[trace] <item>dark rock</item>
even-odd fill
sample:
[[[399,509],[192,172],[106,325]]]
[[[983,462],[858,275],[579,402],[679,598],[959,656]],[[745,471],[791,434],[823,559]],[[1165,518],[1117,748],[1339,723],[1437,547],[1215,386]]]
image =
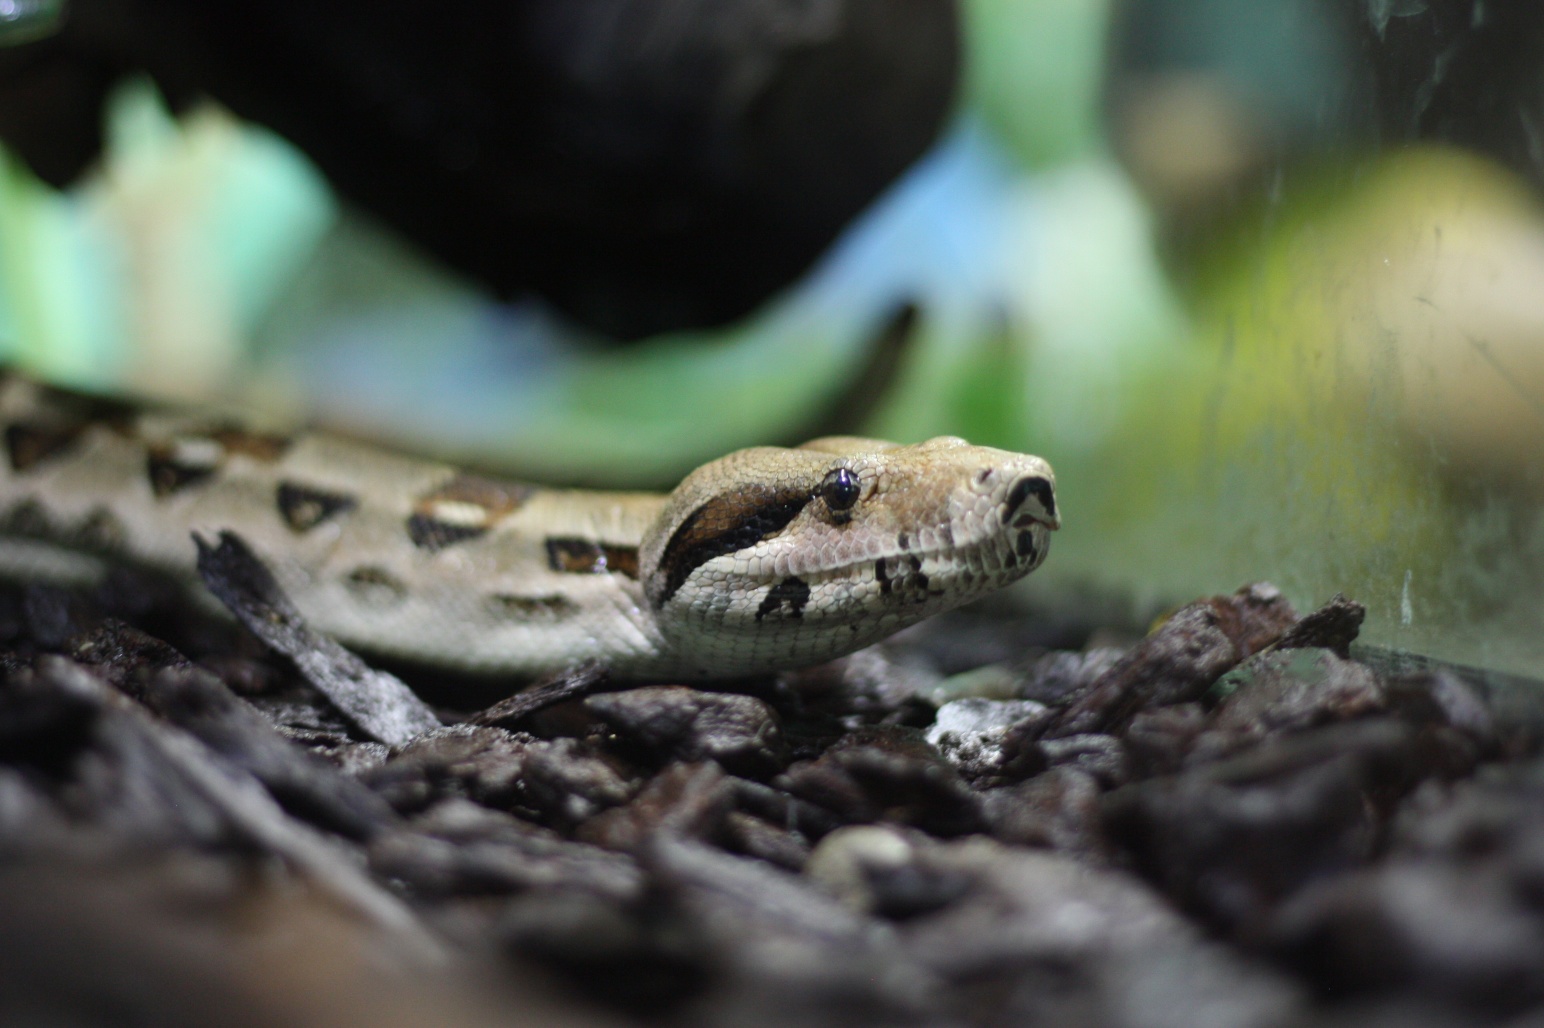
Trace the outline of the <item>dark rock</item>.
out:
[[[709,848],[660,835],[646,863],[663,896],[704,934],[721,970],[720,986],[711,997],[711,1013],[701,1012],[707,1023],[752,1024],[868,1022],[894,1024],[900,1011],[915,1013],[925,1003],[927,976],[897,951],[892,930],[883,922],[851,912],[803,878]]]
[[[1209,717],[1204,731],[1196,740],[1186,762],[1193,764],[1214,760],[1251,747],[1272,736],[1304,730],[1322,724],[1353,719],[1381,711],[1387,706],[1387,697],[1377,677],[1365,666],[1342,659],[1328,649],[1282,649],[1252,657],[1219,680],[1212,690],[1225,696]]]
[[[484,802],[510,801],[516,782],[523,768],[526,749],[535,740],[519,737],[499,729],[458,725],[423,734],[405,746],[393,750],[386,761],[365,773],[362,779],[397,810],[406,813],[418,812],[447,797],[472,796]]]
[[[389,807],[368,789],[280,735],[258,711],[230,691],[219,679],[193,664],[167,644],[121,623],[109,621],[71,642],[72,655],[163,718],[181,728],[258,779],[289,812],[320,827],[361,840],[395,820]]]
[[[359,778],[384,765],[391,756],[391,748],[382,743],[348,743],[341,746],[319,749],[320,754],[331,762],[344,774],[354,778]]]
[[[731,779],[735,794],[738,808],[770,823],[784,825],[806,838],[817,839],[841,826],[843,822],[838,815],[825,808],[790,795],[786,792],[763,784],[742,779]]]
[[[1457,783],[1429,781],[1413,792],[1397,813],[1393,826],[1392,848],[1397,852],[1457,863],[1505,860],[1517,855],[1528,855],[1530,864],[1534,839],[1544,832],[1544,764],[1536,761],[1527,764],[1486,768],[1469,781]]]
[[[164,848],[187,847],[242,856],[266,855],[308,881],[320,894],[423,956],[440,950],[398,901],[364,877],[351,852],[295,822],[251,775],[182,730],[162,723],[82,666],[59,657],[40,657],[35,669],[11,674],[4,693],[65,698],[72,709],[93,708],[97,711],[80,749],[70,754],[54,753],[27,768],[76,830],[72,834],[107,847]],[[28,837],[0,839],[0,849],[21,851],[34,842]]]
[[[1201,601],[1181,609],[1094,682],[1077,700],[1063,710],[1056,723],[1045,733],[1047,738],[1119,730],[1139,710],[1197,699],[1244,655],[1223,628],[1224,619],[1210,601]]]
[[[523,765],[511,782],[515,789],[512,809],[561,827],[576,825],[599,811],[624,802],[632,796],[638,787],[636,780],[615,761],[577,739],[531,740],[525,747]]]
[[[162,671],[146,682],[142,694],[148,705],[242,769],[253,775],[290,814],[317,826],[361,841],[396,821],[391,809],[380,797],[321,758],[307,753],[274,731],[260,715],[230,693],[219,681],[198,669]]]
[[[1125,748],[1121,740],[1113,736],[1100,734],[1087,734],[1070,736],[1041,742],[1039,747],[1050,767],[1069,767],[1090,774],[1103,788],[1110,789],[1124,784],[1130,779],[1130,770]]]
[[[1019,785],[989,790],[982,794],[984,813],[990,834],[1004,843],[1096,856],[1105,852],[1100,802],[1101,790],[1097,781],[1091,774],[1069,767],[1058,767]]]
[[[27,770],[0,765],[0,857],[11,857],[15,852],[38,851],[46,853],[49,848],[59,845],[69,832],[70,822],[65,812],[51,800],[42,784],[37,782]]]
[[[461,800],[444,801],[413,820],[404,829],[385,833],[372,841],[367,852],[372,872],[423,899],[457,895],[492,895],[559,888],[583,890],[615,899],[630,899],[638,894],[644,883],[635,865],[627,858],[584,843],[565,841],[554,832]]]
[[[1246,587],[1229,596],[1217,596],[1182,607],[1129,653],[1091,684],[1064,712],[1046,734],[1048,738],[1122,729],[1137,712],[1199,699],[1229,668],[1281,639],[1297,622],[1296,614],[1274,586],[1262,583]]]
[[[515,782],[514,811],[531,813],[539,819],[561,827],[576,825],[593,816],[599,811],[627,801],[639,787],[636,779],[613,759],[577,739],[532,740],[526,747],[524,764]]]
[[[1221,1026],[1287,1026],[1322,1028],[1319,1012],[1310,1004],[1308,989],[1279,971],[1221,945],[1204,943],[1158,946],[1123,952],[1107,962],[1099,975],[1100,1015],[1088,1023],[1121,1028],[1192,1028],[1201,1024]],[[1414,1027],[1397,1021],[1399,1028]]]
[[[1186,755],[1204,727],[1207,716],[1200,703],[1191,702],[1140,712],[1133,716],[1123,737],[1130,759],[1134,777],[1143,778],[1174,773],[1182,767]]]
[[[816,760],[793,765],[774,784],[834,812],[850,824],[884,820],[916,827],[945,836],[977,830],[982,824],[979,800],[949,764],[916,733],[892,728],[852,733]]]
[[[1384,655],[1368,666],[1282,636],[1288,612],[1276,594],[1260,587],[1193,605],[1123,657],[1110,650],[1020,658],[933,685],[922,702],[889,657],[825,670],[827,689],[796,694],[788,682],[743,683],[761,698],[665,686],[583,697],[584,674],[547,683],[563,692],[501,708],[527,731],[470,723],[423,733],[394,748],[364,742],[277,661],[243,678],[240,697],[160,639],[110,621],[90,623],[90,604],[62,601],[76,660],[0,654],[0,864],[103,852],[200,853],[236,880],[271,879],[421,949],[506,955],[502,976],[533,962],[578,994],[661,1025],[1056,1024],[1099,1026],[1468,1024],[1527,1017],[1544,1004],[1544,761],[1518,759],[1544,740],[1544,708],[1523,680]],[[21,595],[0,585],[0,632],[25,632]],[[1196,691],[1228,651],[1244,659],[1201,692]],[[1070,733],[1069,718],[1093,714],[1105,727]],[[897,725],[925,711],[929,731]]]
[[[1349,659],[1351,643],[1357,638],[1366,615],[1366,607],[1337,593],[1328,603],[1304,617],[1276,642],[1280,649],[1305,647],[1327,649],[1344,659]]]
[[[460,725],[424,734],[398,750],[385,764],[366,773],[363,780],[399,811],[414,812],[446,798],[467,797],[496,808],[518,810],[536,819],[562,825],[577,824],[605,808],[627,802],[637,786],[616,764],[574,739],[542,740],[496,728]]]
[[[773,865],[795,872],[803,870],[811,852],[810,842],[800,833],[740,811],[731,811],[726,815],[720,828],[720,841],[726,850],[765,861]]]
[[[1129,852],[1141,872],[1191,912],[1213,923],[1229,927],[1257,923],[1279,901],[1310,880],[1363,865],[1375,852],[1388,810],[1423,775],[1413,731],[1395,721],[1376,719],[1320,729],[1270,742],[1248,755],[1191,769],[1178,775],[1133,784],[1108,795],[1104,804],[1105,822],[1112,841]]]
[[[632,1015],[656,1013],[681,1003],[706,985],[712,970],[711,950],[680,911],[646,896],[623,905],[581,889],[540,890],[515,898],[506,907],[492,931],[506,950],[565,976],[586,999],[615,1006]]]
[[[146,697],[142,682],[150,674],[166,670],[183,671],[194,667],[193,662],[166,642],[115,619],[106,619],[92,625],[89,629],[71,637],[68,643],[68,655],[75,661],[88,667],[115,687],[144,702]]]
[[[1285,1022],[1286,1028],[1472,1028],[1477,1023],[1474,1014],[1456,1005],[1446,1005],[1429,996],[1381,995],[1335,997],[1337,1002],[1323,1004]]]
[[[314,690],[303,685],[251,700],[252,704],[274,727],[280,736],[303,748],[330,750],[358,743],[357,734],[329,704],[319,702]]]
[[[1502,734],[1490,706],[1476,688],[1447,670],[1391,677],[1385,685],[1391,707],[1403,720],[1421,729],[1425,745],[1439,765],[1436,772],[1447,778],[1456,778],[1469,773],[1483,760],[1493,758],[1502,748]]]
[[[591,818],[579,827],[576,837],[609,849],[628,852],[637,850],[652,834],[667,832],[685,837],[699,838],[717,835],[735,800],[733,788],[720,768],[712,763],[685,764],[673,764],[657,775],[629,802]]]
[[[253,955],[235,938],[236,906],[264,893],[255,881],[243,896],[239,872],[216,859],[174,852],[147,859],[69,859],[62,854],[6,863],[0,871],[0,1023],[19,1026],[132,1024],[186,1026],[206,1024],[254,1028],[281,1016],[286,1004],[242,974],[241,959]]]
[[[212,672],[234,693],[256,707],[262,699],[280,693],[293,686],[293,676],[285,675],[275,663],[237,653],[216,653],[200,655],[198,664]]]
[[[80,595],[74,591],[49,585],[33,584],[24,589],[21,611],[26,634],[41,650],[56,651],[64,649],[69,640],[95,619],[90,607]]]
[[[756,949],[780,945],[791,937],[810,948],[810,957],[854,946],[883,945],[883,933],[801,878],[757,861],[726,854],[709,846],[664,834],[654,836],[643,862],[661,890],[674,895],[717,942],[726,943],[728,951],[749,955]]]
[[[210,797],[176,760],[169,759],[160,727],[147,718],[136,718],[106,702],[108,686],[83,668],[59,658],[41,658],[37,668],[10,674],[0,695],[0,760],[21,772],[22,779],[68,821],[90,825],[99,832],[146,845],[179,845],[230,846],[239,839],[219,801]],[[25,848],[25,825],[23,831],[21,836],[0,840],[0,849]]]
[[[1391,848],[1393,859],[1458,868],[1470,874],[1507,882],[1510,893],[1538,917],[1544,913],[1544,794],[1544,765],[1536,760],[1527,764],[1489,767],[1465,782],[1427,781],[1401,807],[1393,825]]]
[[[779,717],[765,701],[746,695],[703,692],[681,686],[652,686],[593,696],[584,701],[586,708],[609,723],[623,738],[648,751],[687,761],[713,760],[733,773],[762,778],[782,769]]]
[[[947,1010],[957,1018],[991,1024],[1187,1025],[1196,1023],[1200,1003],[1222,1024],[1274,1024],[1302,1006],[1303,996],[1288,983],[1209,944],[1160,897],[1123,872],[1090,868],[1065,856],[1014,850],[984,838],[951,843],[924,843],[927,858],[933,868],[963,876],[972,886],[950,903],[904,922],[897,930],[904,954],[952,986]]]
[[[1340,876],[1308,887],[1278,912],[1269,925],[1269,949],[1332,995],[1364,992],[1417,993],[1451,1001],[1494,1015],[1515,1014],[1544,1000],[1544,925],[1534,914],[1519,909],[1504,877],[1428,863],[1401,863]]]
[[[1489,754],[1498,748],[1496,717],[1485,698],[1475,687],[1453,673],[1439,670],[1428,674],[1399,677],[1391,680],[1388,687],[1397,707],[1401,707],[1412,697],[1426,697],[1437,710],[1441,720],[1456,730],[1472,738]]]
[[[1279,641],[1300,624],[1296,611],[1275,585],[1262,582],[1244,586],[1231,595],[1212,597],[1204,601],[1218,614],[1218,625],[1238,649],[1241,657],[1248,657]],[[1344,604],[1343,596],[1336,599]]]
[[[68,773],[75,760],[92,745],[103,714],[102,704],[90,693],[56,685],[52,677],[29,668],[9,673],[0,695],[0,762],[32,768],[46,778],[58,778]]]
[[[875,1006],[880,1013],[899,996],[915,995],[919,984],[895,951],[893,938],[880,922],[852,913],[801,877],[665,833],[653,837],[642,861],[663,898],[683,913],[695,930],[702,933],[721,967],[732,970],[731,980],[757,979],[805,1002],[815,996],[833,1000],[832,990]],[[787,1006],[786,996],[776,1006]]]
[[[1097,681],[1123,658],[1125,652],[1113,647],[1102,647],[1082,652],[1057,651],[1046,654],[1031,663],[1025,672],[1019,691],[1020,698],[1037,701],[1053,707],[1065,707],[1076,701]]]

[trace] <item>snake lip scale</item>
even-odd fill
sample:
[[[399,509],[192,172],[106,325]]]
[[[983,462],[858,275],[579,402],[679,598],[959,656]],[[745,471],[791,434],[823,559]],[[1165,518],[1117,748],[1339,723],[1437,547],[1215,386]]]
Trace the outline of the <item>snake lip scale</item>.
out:
[[[857,437],[826,437],[797,448],[759,447],[738,451],[693,470],[669,495],[551,489],[468,474],[447,464],[401,455],[323,433],[279,434],[259,431],[227,416],[147,410],[72,394],[11,375],[0,381],[4,450],[0,474],[0,566],[37,568],[36,539],[51,553],[78,549],[145,564],[197,583],[193,533],[235,532],[244,539],[313,626],[363,650],[472,673],[528,678],[592,661],[627,679],[703,679],[754,675],[823,662],[880,640],[899,629],[1003,587],[1040,566],[1060,518],[1052,469],[1043,459],[941,437],[910,446]]]

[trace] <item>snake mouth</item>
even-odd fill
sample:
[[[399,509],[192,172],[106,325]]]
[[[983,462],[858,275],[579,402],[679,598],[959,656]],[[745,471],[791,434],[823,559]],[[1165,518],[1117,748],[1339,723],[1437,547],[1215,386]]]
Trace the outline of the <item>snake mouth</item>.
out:
[[[1003,574],[1011,581],[1039,567],[1049,552],[1050,534],[1060,528],[1060,519],[1032,502],[1010,519],[996,516],[969,527],[957,523],[934,531],[931,545],[921,542],[929,539],[929,534],[902,533],[894,546],[829,563],[805,564],[797,574],[827,580],[857,573],[865,567],[877,566],[881,578],[887,569],[905,568],[936,585],[959,578],[970,583],[978,583],[983,592],[999,586],[985,584]]]
[[[1050,546],[1050,533],[1057,527],[1040,517],[1021,515],[1012,523],[968,539],[956,538],[943,545],[892,550],[855,560],[806,570],[806,577],[830,580],[859,573],[862,568],[872,567],[875,580],[881,583],[881,592],[889,593],[904,581],[917,583],[923,593],[937,598],[939,589],[961,596],[960,602],[982,595],[1035,570],[1047,557]]]

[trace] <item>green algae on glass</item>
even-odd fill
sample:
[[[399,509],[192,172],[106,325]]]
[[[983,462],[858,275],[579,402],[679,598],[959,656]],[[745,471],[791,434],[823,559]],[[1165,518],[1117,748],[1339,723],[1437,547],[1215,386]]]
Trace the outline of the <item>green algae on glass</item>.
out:
[[[969,0],[963,7],[967,60],[965,90],[968,104],[980,114],[1011,150],[1027,167],[1048,167],[1098,151],[1102,146],[1099,101],[1110,0]]]
[[[1047,444],[1069,512],[1053,556],[1029,588],[1046,602],[1086,581],[1132,592],[1141,605],[1233,588],[1248,580],[1273,580],[1301,607],[1342,592],[1368,606],[1364,640],[1507,670],[1535,671],[1544,661],[1537,625],[1544,622],[1544,524],[1539,455],[1544,423],[1537,376],[1544,311],[1534,314],[1544,290],[1544,214],[1528,189],[1494,165],[1456,151],[1425,148],[1391,153],[1289,188],[1263,212],[1240,216],[1232,243],[1210,247],[1189,286],[1192,327],[1108,391],[1103,404],[1121,419],[1090,449]]]

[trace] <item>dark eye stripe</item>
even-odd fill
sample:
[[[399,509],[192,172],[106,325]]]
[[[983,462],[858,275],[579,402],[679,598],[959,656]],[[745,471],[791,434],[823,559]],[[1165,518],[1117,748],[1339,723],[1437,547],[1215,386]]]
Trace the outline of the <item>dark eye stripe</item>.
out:
[[[751,486],[714,497],[688,515],[672,535],[658,564],[665,583],[654,604],[661,607],[679,590],[693,570],[712,559],[750,546],[779,532],[795,518],[812,498],[808,489],[779,491],[765,486]]]

